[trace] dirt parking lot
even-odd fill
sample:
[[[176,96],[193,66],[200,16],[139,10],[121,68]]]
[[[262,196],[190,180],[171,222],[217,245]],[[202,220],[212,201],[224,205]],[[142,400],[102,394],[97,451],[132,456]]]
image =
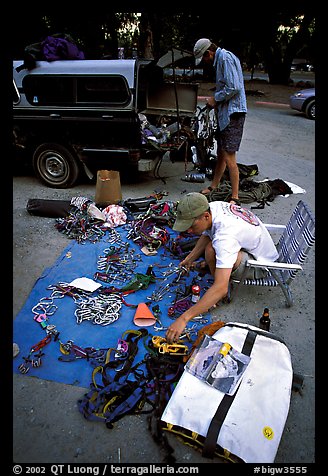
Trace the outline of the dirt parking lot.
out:
[[[126,416],[110,431],[104,425],[84,420],[77,408],[77,401],[86,391],[82,388],[34,378],[25,375],[13,374],[13,462],[18,463],[117,463],[119,454],[121,463],[162,463],[162,454],[148,432],[145,416]],[[275,463],[315,463],[315,369],[314,360],[315,338],[315,248],[312,248],[304,268],[292,285],[295,305],[287,309],[280,289],[265,289],[241,288],[237,299],[230,304],[219,306],[213,313],[213,319],[242,322],[257,325],[264,307],[269,307],[272,321],[271,330],[284,339],[291,353],[294,371],[304,376],[302,395],[293,392],[288,418]],[[288,97],[295,87],[282,87],[274,93],[272,87],[259,96],[249,96],[245,131],[237,162],[245,164],[257,164],[259,169],[258,180],[279,178],[297,185],[306,192],[278,198],[256,213],[266,223],[286,223],[292,211],[300,199],[304,200],[315,214],[315,123],[288,108]],[[49,189],[40,184],[33,175],[25,171],[13,177],[13,292],[13,315],[14,319],[24,304],[36,281],[46,267],[50,267],[69,243],[69,239],[54,229],[54,219],[29,215],[25,209],[29,198],[59,199],[67,200],[75,196],[87,196],[94,199],[95,183],[83,183],[69,190]],[[164,159],[160,169],[161,180],[146,174],[136,185],[122,184],[123,199],[148,195],[160,190],[167,190],[169,200],[178,200],[185,191],[199,191],[201,185],[181,181],[185,173],[192,170],[192,165]],[[209,463],[198,452],[170,436],[173,441],[177,463]],[[210,89],[203,87],[199,94],[205,97]],[[252,85],[263,91],[263,86]],[[16,366],[20,356],[13,361]]]

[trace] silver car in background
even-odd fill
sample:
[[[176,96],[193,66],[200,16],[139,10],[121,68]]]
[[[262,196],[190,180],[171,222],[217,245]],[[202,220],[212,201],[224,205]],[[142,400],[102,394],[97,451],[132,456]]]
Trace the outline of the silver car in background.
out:
[[[289,103],[291,108],[295,110],[299,111],[305,114],[307,118],[314,120],[315,118],[315,88],[309,88],[307,89],[300,90],[294,94],[290,96]]]

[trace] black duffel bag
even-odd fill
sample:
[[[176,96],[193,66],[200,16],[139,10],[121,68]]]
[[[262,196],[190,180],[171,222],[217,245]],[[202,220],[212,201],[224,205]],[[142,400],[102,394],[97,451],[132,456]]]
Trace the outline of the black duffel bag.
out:
[[[33,198],[28,200],[26,208],[28,212],[32,215],[52,218],[65,217],[69,214],[72,208],[71,201],[69,200],[59,200],[37,199]]]

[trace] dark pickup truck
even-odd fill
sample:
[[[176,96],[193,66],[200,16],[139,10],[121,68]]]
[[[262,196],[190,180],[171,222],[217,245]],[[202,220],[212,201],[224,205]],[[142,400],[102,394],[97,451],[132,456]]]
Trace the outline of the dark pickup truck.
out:
[[[166,81],[163,74],[163,67],[154,61],[139,59],[117,60],[82,60],[38,61],[33,69],[22,68],[22,61],[13,61],[13,135],[14,147],[25,152],[31,159],[36,176],[49,187],[71,188],[83,172],[92,180],[98,169],[118,170],[123,173],[135,174],[154,170],[163,153],[172,147],[179,148],[184,139],[183,130],[189,126],[197,106],[197,84]]]

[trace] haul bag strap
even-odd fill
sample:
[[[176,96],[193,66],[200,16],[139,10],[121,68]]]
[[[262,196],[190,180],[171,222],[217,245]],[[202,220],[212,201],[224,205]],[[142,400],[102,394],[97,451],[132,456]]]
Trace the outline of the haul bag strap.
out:
[[[259,335],[265,336],[265,337],[279,342],[285,345],[287,345],[286,344],[283,339],[275,335],[271,332],[265,331],[263,331],[259,328],[256,329],[256,334]],[[227,323],[223,325],[226,327],[234,327],[242,329],[247,329],[247,327],[240,325],[236,323]]]
[[[202,457],[213,458],[216,450],[217,443],[217,439],[223,423],[228,412],[238,391],[239,387],[233,395],[225,394],[220,403],[216,412],[211,421],[204,443],[202,454]],[[257,334],[255,331],[249,330],[246,336],[244,344],[241,352],[246,355],[250,356]]]

